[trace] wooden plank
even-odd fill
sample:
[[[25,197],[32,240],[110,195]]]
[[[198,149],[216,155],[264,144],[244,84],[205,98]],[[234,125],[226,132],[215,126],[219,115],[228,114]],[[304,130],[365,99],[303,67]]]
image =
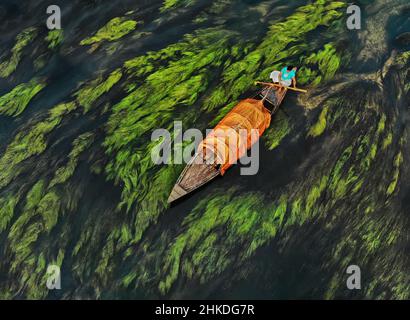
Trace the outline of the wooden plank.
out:
[[[291,87],[291,86],[289,87],[283,86],[279,84],[272,83],[260,82],[256,81],[255,84],[268,86],[280,88],[283,88],[291,90],[298,92],[305,93],[309,92],[308,91],[303,89]]]

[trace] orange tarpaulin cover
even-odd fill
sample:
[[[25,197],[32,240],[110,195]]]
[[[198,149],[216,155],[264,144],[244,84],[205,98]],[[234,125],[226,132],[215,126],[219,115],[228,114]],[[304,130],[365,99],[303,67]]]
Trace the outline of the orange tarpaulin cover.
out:
[[[211,158],[216,163],[221,165],[220,171],[222,176],[228,168],[234,164],[246,153],[263,133],[270,124],[271,118],[271,114],[263,105],[262,100],[249,99],[245,99],[235,106],[219,123],[201,143],[198,150],[203,152],[206,159]],[[252,131],[254,136],[252,138]]]

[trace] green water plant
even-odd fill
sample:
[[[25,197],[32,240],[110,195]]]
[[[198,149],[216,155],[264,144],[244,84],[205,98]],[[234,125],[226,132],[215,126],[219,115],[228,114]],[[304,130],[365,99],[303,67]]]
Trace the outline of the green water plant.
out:
[[[14,196],[10,196],[6,198],[0,198],[0,233],[5,230],[10,222],[14,215],[15,206],[17,205],[19,198]]]
[[[13,90],[6,94],[0,97],[0,114],[11,116],[17,116],[24,112],[24,111],[31,101],[46,85],[44,79],[35,78],[29,82],[18,85]]]
[[[4,61],[0,63],[0,78],[6,78],[12,74],[16,70],[19,63],[21,59],[23,54],[23,50],[33,41],[37,34],[37,29],[33,27],[25,29],[17,35],[15,44],[11,51],[11,55],[9,59]]]
[[[84,113],[87,113],[91,108],[94,102],[105,93],[106,93],[122,78],[122,73],[121,69],[117,69],[112,72],[109,75],[105,80],[101,75],[95,79],[84,85],[73,95],[77,97],[78,102],[84,109]]]
[[[18,165],[32,156],[41,154],[47,147],[46,136],[55,128],[59,125],[64,115],[72,111],[77,108],[76,104],[72,102],[59,104],[49,111],[48,117],[44,120],[37,123],[28,132],[22,131],[17,134],[1,156],[0,161],[0,188],[2,188],[9,184],[14,178],[20,174],[23,169],[24,168]]]
[[[283,113],[279,113],[275,115],[271,125],[267,130],[267,131],[263,136],[263,138],[266,142],[268,150],[273,150],[279,146],[284,138],[291,132],[292,125],[287,117]]]
[[[59,46],[61,45],[61,44],[64,40],[64,33],[63,29],[55,29],[57,30],[52,30],[48,32],[48,34],[45,39],[48,43],[48,47],[51,49],[55,49]]]
[[[106,41],[110,42],[115,41],[125,36],[134,30],[138,24],[137,21],[131,20],[125,17],[116,17],[111,20],[104,26],[100,29],[92,36],[81,41],[80,44],[83,45],[89,45]]]
[[[332,79],[341,66],[341,58],[342,54],[336,50],[333,44],[325,44],[324,49],[320,50],[316,53],[311,54],[304,62],[304,65],[301,71],[301,79],[298,81],[303,84],[310,82],[314,84],[319,84],[323,81],[328,81],[326,80]],[[308,68],[313,65],[312,69]]]
[[[164,0],[161,8],[161,12],[163,12],[172,9],[182,7],[186,7],[196,3],[198,1],[196,0]]]
[[[57,169],[53,178],[50,183],[50,188],[58,184],[65,183],[73,174],[78,164],[80,155],[88,148],[91,146],[94,137],[93,133],[88,132],[81,135],[73,141],[73,147],[68,157],[69,158],[67,164]]]
[[[403,156],[401,152],[400,152],[395,156],[394,161],[394,172],[392,180],[387,189],[387,195],[392,195],[396,189],[399,179],[400,175],[400,171],[401,165],[403,161]]]
[[[328,106],[325,106],[320,113],[318,121],[311,127],[308,133],[308,136],[317,137],[321,135],[322,135],[326,128],[327,121],[326,117],[328,112]]]

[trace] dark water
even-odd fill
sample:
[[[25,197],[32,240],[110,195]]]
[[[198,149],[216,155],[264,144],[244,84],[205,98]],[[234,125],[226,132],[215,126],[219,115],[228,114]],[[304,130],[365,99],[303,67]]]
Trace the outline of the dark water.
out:
[[[299,42],[307,46],[307,52],[288,59],[301,61],[327,43],[333,43],[348,59],[333,77],[317,86],[306,84],[310,92],[308,97],[289,94],[280,111],[272,120],[272,130],[285,117],[291,128],[274,150],[268,150],[269,139],[262,139],[260,150],[260,172],[254,176],[241,176],[239,166],[233,167],[227,174],[168,208],[163,208],[164,196],[182,168],[175,167],[175,176],[162,180],[163,188],[155,184],[159,168],[144,169],[145,165],[129,160],[140,181],[114,180],[104,171],[120,152],[109,153],[104,143],[109,135],[109,122],[117,104],[127,95],[124,88],[134,82],[142,87],[150,78],[123,77],[120,82],[94,102],[92,111],[85,114],[79,109],[66,116],[46,137],[47,147],[42,153],[32,155],[14,168],[24,168],[0,192],[1,199],[16,195],[19,199],[12,217],[0,232],[0,297],[11,298],[234,298],[241,299],[348,298],[365,299],[390,298],[401,299],[410,297],[409,261],[407,256],[410,200],[409,175],[409,122],[408,79],[408,71],[400,71],[393,62],[396,56],[410,49],[406,32],[410,32],[409,4],[406,0],[388,1],[360,1],[364,21],[363,30],[334,33],[329,26],[317,27]],[[24,112],[17,117],[0,116],[0,150],[2,158],[18,133],[30,133],[34,124],[47,118],[47,112],[59,103],[72,101],[74,92],[100,75],[106,76],[130,59],[161,50],[184,40],[184,36],[210,28],[220,28],[235,33],[229,45],[249,46],[252,53],[265,38],[270,26],[288,17],[309,1],[214,1],[229,4],[220,11],[211,9],[212,1],[200,0],[162,12],[163,1],[54,1],[62,7],[64,40],[59,48],[53,51],[48,50],[43,40],[47,33],[45,26],[45,1],[3,1],[0,6],[1,29],[0,62],[8,58],[17,34],[27,27],[36,26],[40,33],[23,53],[19,66],[9,77],[0,80],[0,96],[35,77],[47,78],[47,86],[32,99]],[[353,155],[341,169],[342,177],[348,177],[350,168],[358,168],[368,152],[360,153],[359,145],[364,137],[370,137],[363,149],[369,151],[374,142],[381,153],[382,138],[374,136],[382,114],[386,116],[386,127],[391,131],[393,144],[373,160],[371,170],[355,173],[363,176],[362,192],[354,193],[351,188],[339,199],[331,189],[331,180],[314,204],[316,213],[289,226],[279,225],[276,233],[258,247],[250,257],[241,258],[253,239],[259,239],[261,226],[255,227],[244,236],[230,234],[234,215],[224,225],[206,230],[195,246],[184,248],[177,278],[166,293],[157,288],[170,272],[164,270],[167,256],[179,237],[189,234],[191,227],[206,225],[201,219],[209,210],[200,200],[208,202],[233,188],[237,188],[231,201],[242,201],[246,212],[246,195],[261,195],[266,209],[284,197],[288,203],[286,220],[290,219],[292,203],[298,199],[308,199],[310,192],[321,178],[330,175],[347,146],[353,146]],[[67,163],[73,142],[79,135],[93,132],[94,142],[80,153],[74,172],[67,181],[45,192],[55,192],[61,197],[57,222],[50,231],[43,229],[29,242],[24,236],[42,216],[47,203],[27,209],[27,193],[39,181],[50,182],[58,168]],[[220,75],[225,65],[204,67],[216,74],[195,103],[172,111],[173,119],[184,119],[184,124],[205,129],[220,111],[202,112],[200,107],[217,86],[223,86]],[[112,43],[105,42],[94,50],[78,44],[115,17],[123,16],[132,10],[128,17],[144,23],[134,32]],[[48,263],[55,261],[60,251],[64,252],[61,264],[63,290],[56,292],[44,291],[45,267],[38,267],[41,255]],[[219,261],[203,260],[191,277],[184,273],[182,263],[192,262],[201,244],[209,234],[216,234],[219,240],[212,247]],[[345,267],[350,264],[359,264],[363,271],[364,290],[351,292],[345,288]],[[333,98],[341,100],[330,108],[327,130],[317,138],[308,136],[308,130],[317,122],[326,102]],[[119,203],[127,182],[136,184],[133,191],[139,195],[128,213]],[[394,159],[400,151],[403,159],[395,192],[388,197],[381,186],[389,185],[395,172]],[[137,151],[145,148],[149,134],[130,142],[128,150]],[[12,239],[13,230],[21,230],[23,251]],[[32,62],[43,54],[46,60],[44,67],[36,70]],[[131,239],[117,234],[124,224],[132,230]],[[339,108],[346,119],[329,124]],[[145,212],[154,217],[146,227],[140,218]],[[240,98],[251,96],[256,88],[251,88],[241,93]],[[122,282],[130,274],[135,276],[128,286]],[[388,242],[393,229],[397,235],[394,241]],[[164,60],[157,68],[167,68],[169,62]],[[146,100],[141,108],[154,108]],[[31,217],[23,222],[19,219],[31,212]],[[141,239],[132,239],[144,228]],[[373,208],[371,214],[363,213],[368,206]],[[219,209],[223,212],[226,204],[221,200]],[[27,276],[31,268],[35,270],[33,278]],[[307,104],[318,102],[310,110]],[[153,88],[153,95],[163,88]],[[264,224],[275,223],[267,218]],[[231,243],[238,236],[238,244]]]

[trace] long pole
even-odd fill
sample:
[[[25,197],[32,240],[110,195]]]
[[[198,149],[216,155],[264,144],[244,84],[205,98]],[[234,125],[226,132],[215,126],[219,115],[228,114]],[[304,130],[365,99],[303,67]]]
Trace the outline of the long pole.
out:
[[[309,92],[308,91],[303,89],[296,88],[289,86],[290,87],[283,86],[279,84],[272,83],[260,82],[259,83],[258,81],[254,83],[256,84],[268,86],[282,88],[284,88],[298,92],[305,93]]]

